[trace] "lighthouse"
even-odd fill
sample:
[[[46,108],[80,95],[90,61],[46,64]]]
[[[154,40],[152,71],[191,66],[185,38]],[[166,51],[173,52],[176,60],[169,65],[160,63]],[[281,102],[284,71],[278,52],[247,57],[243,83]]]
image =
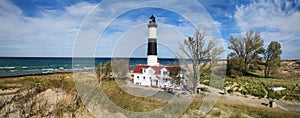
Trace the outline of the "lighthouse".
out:
[[[147,65],[137,65],[135,69],[132,71],[133,75],[133,84],[146,86],[150,86],[154,88],[159,88],[157,87],[166,88],[172,88],[173,86],[173,78],[168,74],[173,73],[176,75],[181,74],[179,73],[181,69],[182,68],[175,66],[160,66],[160,65],[157,58],[157,25],[155,19],[156,18],[152,15],[149,22],[148,27],[148,38],[147,57]],[[182,74],[181,78],[185,78]]]
[[[147,57],[147,65],[152,66],[159,66],[159,64],[157,58],[157,23],[156,25],[155,17],[152,15],[150,18],[150,20],[148,26],[148,40]]]

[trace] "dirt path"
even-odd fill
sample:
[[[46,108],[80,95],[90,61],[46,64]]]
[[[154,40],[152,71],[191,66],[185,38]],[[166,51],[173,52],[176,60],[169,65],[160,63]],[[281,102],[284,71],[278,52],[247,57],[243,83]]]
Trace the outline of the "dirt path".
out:
[[[265,100],[268,96],[268,92],[264,87],[263,89],[265,93],[264,99],[265,97]]]

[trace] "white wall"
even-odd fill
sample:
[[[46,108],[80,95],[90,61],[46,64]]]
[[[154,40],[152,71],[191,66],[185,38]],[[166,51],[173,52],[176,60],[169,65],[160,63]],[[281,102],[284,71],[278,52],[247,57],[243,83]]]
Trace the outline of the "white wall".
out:
[[[148,33],[148,38],[153,38],[157,39],[157,29],[154,27],[150,27]]]
[[[147,58],[147,65],[152,66],[159,66],[159,63],[157,63],[157,56],[155,55],[148,55]]]
[[[135,84],[138,83],[142,83],[138,85],[152,86],[151,85],[151,83],[150,76],[152,80],[156,80],[157,79],[158,81],[158,85],[156,85],[160,87],[164,87],[165,84],[168,88],[169,87],[172,85],[170,81],[165,82],[165,81],[162,80],[165,78],[166,78],[170,79],[169,75],[169,71],[165,68],[163,68],[159,71],[161,71],[161,74],[157,76],[160,76],[160,79],[156,78],[156,75],[152,74],[154,73],[149,73],[149,69],[150,70],[154,72],[155,71],[151,68],[147,68],[144,73],[144,70],[142,74],[138,73],[135,73],[134,75],[134,79],[133,83]],[[163,75],[162,71],[166,71],[168,72],[167,75]],[[155,82],[152,82],[153,87],[155,84]],[[139,77],[139,78],[136,77],[140,76]],[[145,76],[145,80],[144,78]]]

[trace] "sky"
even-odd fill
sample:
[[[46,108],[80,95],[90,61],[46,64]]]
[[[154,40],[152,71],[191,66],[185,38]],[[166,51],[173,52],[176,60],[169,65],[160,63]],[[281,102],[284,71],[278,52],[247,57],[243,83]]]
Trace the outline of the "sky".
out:
[[[158,57],[163,58],[171,58],[179,52],[178,48],[180,43],[186,38],[194,35],[196,26],[208,32],[207,38],[211,40],[217,40],[227,53],[231,52],[227,48],[229,44],[229,36],[241,36],[247,31],[253,30],[260,33],[264,41],[264,48],[272,41],[278,41],[282,46],[282,59],[300,59],[300,0],[253,0],[249,1],[233,0],[208,0],[164,1],[155,0],[142,2],[137,0],[53,0],[0,0],[0,57],[41,57],[71,57],[77,54],[81,56],[114,57],[146,57],[147,31],[148,33],[147,25],[149,18],[152,14],[156,17],[158,25]]]

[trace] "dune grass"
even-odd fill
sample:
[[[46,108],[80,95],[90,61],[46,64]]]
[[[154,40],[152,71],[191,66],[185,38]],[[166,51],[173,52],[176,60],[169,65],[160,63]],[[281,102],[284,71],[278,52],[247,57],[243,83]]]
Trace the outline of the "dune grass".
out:
[[[48,89],[52,89],[59,88],[67,92],[70,92],[76,90],[75,85],[73,81],[72,74],[70,73],[66,74],[52,74],[46,75],[28,76],[18,77],[8,78],[4,78],[0,79],[0,89],[4,90],[7,89],[19,88],[22,90],[29,90],[37,87],[41,89],[41,91]]]

